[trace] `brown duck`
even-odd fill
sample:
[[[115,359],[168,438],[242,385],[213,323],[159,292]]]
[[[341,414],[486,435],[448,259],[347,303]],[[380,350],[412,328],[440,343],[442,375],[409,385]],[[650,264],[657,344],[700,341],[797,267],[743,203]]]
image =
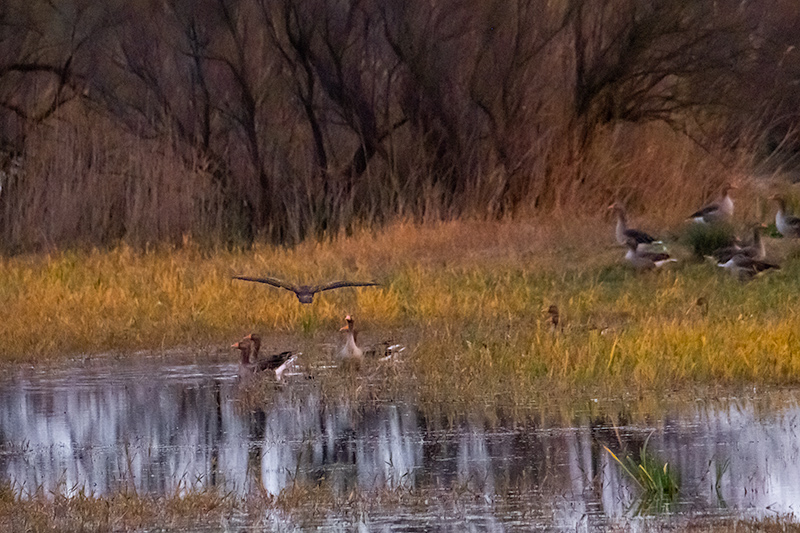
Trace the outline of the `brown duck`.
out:
[[[361,282],[337,281],[316,285],[296,285],[271,277],[260,277],[234,276],[233,279],[262,283],[294,292],[301,304],[311,304],[316,293],[329,290],[346,287],[379,286],[380,284],[376,282]]]

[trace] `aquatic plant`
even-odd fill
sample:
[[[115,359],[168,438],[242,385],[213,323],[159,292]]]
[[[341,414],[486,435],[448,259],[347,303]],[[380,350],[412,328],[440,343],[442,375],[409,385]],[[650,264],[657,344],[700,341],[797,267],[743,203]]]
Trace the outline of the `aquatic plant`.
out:
[[[663,512],[669,510],[669,505],[675,501],[680,491],[680,482],[676,472],[669,468],[669,464],[658,458],[646,448],[653,433],[651,432],[639,450],[638,457],[630,454],[621,459],[605,445],[604,448],[613,458],[628,478],[634,481],[641,491],[635,514],[641,514],[649,512]]]

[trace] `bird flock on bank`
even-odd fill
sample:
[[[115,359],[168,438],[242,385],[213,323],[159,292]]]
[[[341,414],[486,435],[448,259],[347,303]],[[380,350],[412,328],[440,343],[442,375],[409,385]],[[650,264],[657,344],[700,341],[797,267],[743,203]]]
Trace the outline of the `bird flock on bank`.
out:
[[[719,267],[726,269],[734,276],[741,280],[748,280],[762,272],[781,269],[779,265],[773,262],[766,261],[766,249],[761,234],[764,224],[754,225],[752,232],[752,241],[746,246],[738,238],[711,253],[711,257]],[[667,263],[676,261],[663,247],[663,242],[640,230],[629,227],[624,206],[617,201],[607,208],[614,211],[617,219],[615,236],[618,243],[627,247],[625,259],[635,270],[647,270],[660,267]],[[737,187],[727,183],[722,189],[718,198],[690,215],[688,219],[698,224],[709,225],[729,223],[733,219],[734,203],[729,192]],[[800,237],[800,218],[791,215],[787,212],[785,196],[776,194],[768,198],[777,204],[778,208],[775,218],[776,228],[782,236],[790,238]]]
[[[617,243],[627,248],[624,258],[631,267],[638,271],[655,269],[677,260],[669,255],[661,240],[641,230],[629,227],[626,210],[620,202],[616,201],[607,207],[616,215],[615,236]],[[766,261],[766,248],[760,233],[765,225],[759,224],[752,227],[752,241],[745,246],[737,237],[727,245],[713,251],[712,258],[718,266],[727,270],[741,281],[749,280],[761,272],[780,269],[779,265]],[[278,381],[284,372],[300,354],[288,351],[260,358],[261,338],[256,334],[252,333],[230,347],[240,350],[239,372],[242,377],[264,372],[273,374]],[[367,348],[360,347],[357,343],[357,333],[352,315],[345,316],[345,325],[339,330],[345,332],[345,341],[336,354],[343,366],[358,366],[365,357],[387,361],[405,348],[400,345],[386,342]],[[261,283],[293,292],[301,304],[311,304],[315,294],[325,291],[349,287],[375,287],[381,285],[375,281],[365,282],[337,281],[315,285],[297,285],[271,277],[233,276],[233,279]],[[734,203],[729,192],[737,187],[729,183],[723,186],[719,196],[712,202],[691,214],[688,219],[697,224],[710,225],[731,222],[734,212]],[[800,238],[800,218],[787,213],[787,203],[784,196],[777,194],[768,198],[777,204],[778,209],[775,218],[776,228],[781,235],[788,238]],[[548,322],[554,332],[562,327],[558,306],[552,305],[547,310]],[[696,302],[701,311],[707,312],[708,302],[702,297]]]

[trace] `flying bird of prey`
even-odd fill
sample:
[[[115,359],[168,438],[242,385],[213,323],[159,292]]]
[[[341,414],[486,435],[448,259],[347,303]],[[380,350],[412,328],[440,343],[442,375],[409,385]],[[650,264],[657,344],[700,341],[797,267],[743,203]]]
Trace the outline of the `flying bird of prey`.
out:
[[[380,284],[376,282],[361,282],[337,281],[316,285],[296,285],[271,277],[258,277],[234,276],[233,279],[262,283],[285,289],[294,292],[301,304],[311,304],[316,293],[329,290],[346,287],[379,286]]]

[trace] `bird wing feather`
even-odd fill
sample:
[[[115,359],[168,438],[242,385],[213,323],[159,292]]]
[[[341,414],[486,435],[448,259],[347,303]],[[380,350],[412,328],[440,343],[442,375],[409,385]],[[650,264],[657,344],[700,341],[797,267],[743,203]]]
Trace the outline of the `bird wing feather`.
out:
[[[339,281],[318,285],[312,288],[313,292],[319,292],[338,288],[347,287],[372,286],[377,286],[381,284],[374,282],[361,282]]]
[[[281,353],[272,355],[264,359],[258,361],[258,365],[260,370],[268,369],[273,370],[279,367],[289,359],[293,355],[293,351],[286,351]]]
[[[670,255],[666,253],[657,253],[645,252],[638,254],[642,257],[650,260],[654,262],[670,260]]]
[[[292,291],[296,291],[296,286],[278,279],[270,277],[259,277],[237,276],[233,276],[233,279],[269,284],[270,285]]]
[[[624,234],[626,237],[634,239],[638,243],[650,244],[656,241],[656,239],[650,235],[643,231],[635,229],[629,229],[624,232]]]
[[[688,218],[702,217],[718,211],[720,206],[716,203],[714,203],[709,205],[702,208],[691,215]]]

